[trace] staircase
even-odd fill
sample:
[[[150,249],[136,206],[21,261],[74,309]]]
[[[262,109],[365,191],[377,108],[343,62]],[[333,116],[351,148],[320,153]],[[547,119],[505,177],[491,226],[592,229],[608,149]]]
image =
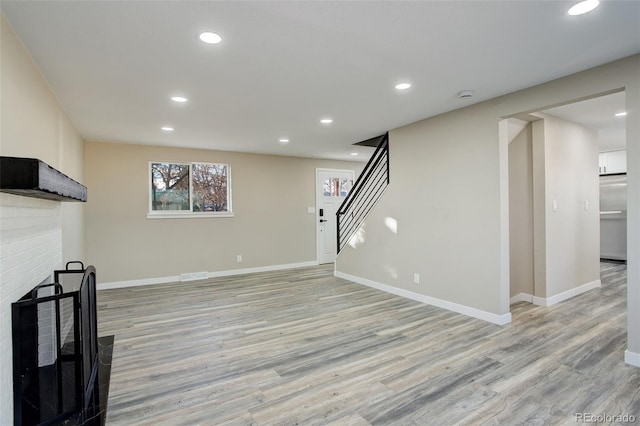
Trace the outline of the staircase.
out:
[[[389,174],[389,147],[388,132],[382,138],[374,153],[355,183],[351,191],[337,211],[337,252],[338,254],[351,239],[384,192],[390,181]]]

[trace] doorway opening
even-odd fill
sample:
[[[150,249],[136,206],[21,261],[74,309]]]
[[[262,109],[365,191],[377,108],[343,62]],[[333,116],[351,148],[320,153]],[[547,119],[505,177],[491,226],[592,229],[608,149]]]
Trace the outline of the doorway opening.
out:
[[[516,115],[500,123],[501,142],[508,144],[508,212],[509,304],[523,301],[548,306],[600,286],[600,259],[626,260],[626,165],[625,93],[621,91],[544,109],[536,112]]]

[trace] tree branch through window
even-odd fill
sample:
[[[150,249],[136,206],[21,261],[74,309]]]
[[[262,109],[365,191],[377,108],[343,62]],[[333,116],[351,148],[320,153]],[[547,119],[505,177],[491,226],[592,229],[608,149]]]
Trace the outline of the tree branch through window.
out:
[[[228,164],[206,163],[151,163],[151,182],[150,211],[157,212],[171,211],[175,212],[208,212],[231,213],[230,195],[229,168]]]

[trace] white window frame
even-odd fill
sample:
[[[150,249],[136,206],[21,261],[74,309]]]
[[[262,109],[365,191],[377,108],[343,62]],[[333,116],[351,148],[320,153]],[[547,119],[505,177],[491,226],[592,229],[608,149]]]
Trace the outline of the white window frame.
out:
[[[232,193],[231,166],[227,163],[220,163],[197,161],[149,161],[148,168],[147,180],[146,184],[148,188],[148,208],[147,219],[178,219],[201,218],[223,218],[234,217],[232,206]],[[190,208],[193,209],[193,196],[192,173],[192,166],[195,164],[213,164],[226,166],[227,170],[227,199],[228,211],[222,212],[194,212],[191,210],[153,210],[152,201],[153,197],[152,190],[152,185],[153,175],[152,164],[160,164],[158,163],[185,165],[189,166],[189,198]]]

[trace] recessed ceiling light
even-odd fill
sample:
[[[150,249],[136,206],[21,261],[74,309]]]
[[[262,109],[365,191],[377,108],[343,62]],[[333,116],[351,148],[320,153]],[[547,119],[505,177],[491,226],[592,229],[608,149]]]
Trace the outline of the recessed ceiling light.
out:
[[[333,121],[333,119],[329,118],[324,118],[319,121],[323,124],[331,124]]]
[[[171,100],[175,102],[182,103],[187,102],[187,98],[180,96],[175,96],[171,97]]]
[[[398,90],[405,90],[410,88],[412,84],[404,82],[406,83],[399,83],[395,85],[395,88]]]
[[[289,143],[289,139],[285,138],[282,138],[278,140],[280,141],[278,142],[283,143]]]
[[[169,126],[165,126],[161,128],[162,131],[169,132],[173,132],[174,130],[174,128]]]
[[[568,10],[568,14],[573,16],[580,15],[587,13],[599,6],[599,0],[585,0],[578,3],[573,6]]]
[[[353,156],[358,156],[358,153],[356,152],[351,152],[350,155]]]
[[[199,38],[204,42],[210,44],[217,44],[221,42],[222,38],[220,35],[212,32],[204,32],[200,34]]]
[[[620,112],[615,114],[616,117],[623,117],[627,115],[627,114],[626,110],[625,112]]]

